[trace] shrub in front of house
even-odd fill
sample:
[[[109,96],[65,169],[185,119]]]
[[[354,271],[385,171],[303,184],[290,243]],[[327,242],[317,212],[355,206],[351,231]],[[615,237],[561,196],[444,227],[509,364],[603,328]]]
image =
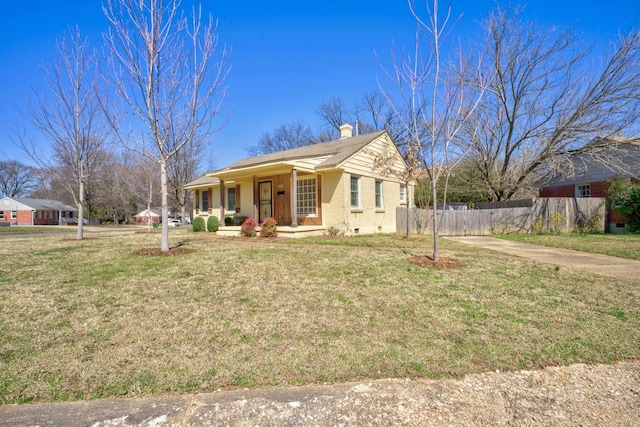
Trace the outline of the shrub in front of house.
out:
[[[233,221],[234,225],[242,225],[247,219],[247,217],[246,216],[236,215],[233,217]]]
[[[217,232],[219,228],[219,220],[217,216],[210,216],[207,220],[207,230],[210,232]]]
[[[234,224],[234,218],[230,216],[228,216],[224,218],[225,227],[226,226],[233,226]]]
[[[241,228],[240,234],[243,236],[248,237],[252,237],[256,236],[256,221],[250,218],[248,219],[247,219],[242,223]]]
[[[203,217],[197,216],[199,217],[194,218],[192,225],[193,230],[194,232],[205,231],[205,222]]]
[[[277,237],[277,223],[275,219],[271,217],[267,217],[261,224],[260,237]]]

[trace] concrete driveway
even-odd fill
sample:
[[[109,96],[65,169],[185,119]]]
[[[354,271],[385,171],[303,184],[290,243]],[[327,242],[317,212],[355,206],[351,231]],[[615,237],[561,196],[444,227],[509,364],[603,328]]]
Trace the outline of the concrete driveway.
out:
[[[481,248],[493,250],[531,259],[538,262],[580,269],[602,275],[636,282],[640,282],[640,261],[610,256],[556,248],[511,241],[487,236],[450,236],[446,239]]]

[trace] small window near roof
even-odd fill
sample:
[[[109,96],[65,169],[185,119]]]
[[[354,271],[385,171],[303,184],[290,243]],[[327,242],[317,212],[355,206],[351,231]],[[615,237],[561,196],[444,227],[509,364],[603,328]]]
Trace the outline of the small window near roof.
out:
[[[589,183],[585,185],[577,185],[576,188],[576,197],[591,197],[590,187]]]

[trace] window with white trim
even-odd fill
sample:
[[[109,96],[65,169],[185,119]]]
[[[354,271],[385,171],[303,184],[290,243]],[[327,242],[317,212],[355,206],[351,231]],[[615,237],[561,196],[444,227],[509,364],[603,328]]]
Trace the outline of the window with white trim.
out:
[[[591,197],[590,187],[590,183],[585,185],[577,185],[576,188],[576,197]]]
[[[11,210],[11,219],[17,219],[17,211],[13,210],[12,212]]]
[[[360,209],[360,177],[352,175],[350,179],[350,193],[351,209]]]
[[[0,220],[4,220],[4,211],[0,210]]]
[[[297,199],[297,214],[301,216],[315,216],[317,213],[317,202],[316,179],[315,177],[296,179]]]
[[[407,188],[405,184],[400,184],[400,203],[405,203],[406,205],[407,199]]]
[[[376,179],[375,184],[375,205],[376,209],[380,210],[383,209],[383,185],[382,181]]]

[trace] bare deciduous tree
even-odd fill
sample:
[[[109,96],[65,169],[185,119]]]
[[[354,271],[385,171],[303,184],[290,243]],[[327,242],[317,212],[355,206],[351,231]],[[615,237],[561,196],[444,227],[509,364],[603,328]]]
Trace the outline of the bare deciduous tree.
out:
[[[95,53],[90,50],[87,39],[82,37],[78,28],[69,28],[68,34],[59,39],[56,46],[56,52],[59,57],[53,64],[43,67],[48,91],[34,90],[35,103],[29,102],[25,116],[41,133],[50,143],[51,156],[44,153],[33,138],[29,139],[23,134],[17,135],[21,146],[40,168],[64,186],[73,197],[74,202],[78,207],[78,216],[77,239],[83,239],[83,227],[85,196],[85,186],[89,178],[98,172],[99,158],[105,150],[106,133],[98,98],[99,87],[95,70],[96,60]]]
[[[327,101],[323,101],[316,111],[316,113],[328,127],[339,134],[340,128],[345,122],[347,114],[345,105],[342,99],[338,97],[334,97]]]
[[[379,172],[385,176],[392,176],[399,179],[405,187],[406,195],[406,226],[405,235],[407,239],[411,237],[411,208],[412,204],[411,189],[415,183],[426,175],[426,170],[421,159],[417,156],[419,147],[414,145],[407,148],[403,155],[398,151],[389,153],[385,155],[370,151],[369,154],[372,155],[374,162],[373,169]],[[399,165],[407,166],[401,168]]]
[[[147,214],[147,226],[150,231],[152,226],[151,213],[151,209],[158,200],[157,194],[160,186],[160,175],[154,161],[151,160],[149,156],[139,154],[134,158],[133,169],[131,176],[132,185],[131,189],[136,201],[146,206]]]
[[[353,123],[356,128],[356,134],[363,134],[385,129],[392,131],[389,125],[392,119],[392,110],[387,107],[385,95],[375,90],[363,92],[361,100],[355,103],[351,109],[348,109],[342,98],[334,97],[324,102],[316,109],[316,113],[321,119],[327,135],[324,139],[329,140],[337,138],[340,134],[340,126],[346,123]]]
[[[438,0],[428,1],[426,5],[427,21],[423,20],[417,11],[414,0],[409,0],[408,4],[418,26],[413,54],[403,56],[400,60],[394,53],[392,68],[384,71],[393,85],[394,97],[386,91],[388,104],[393,111],[395,134],[403,135],[407,142],[407,153],[415,153],[416,161],[422,161],[431,185],[433,244],[433,259],[436,263],[439,259],[438,184],[441,178],[447,179],[453,167],[462,160],[468,148],[458,143],[461,130],[477,106],[486,86],[485,77],[475,74],[478,70],[470,65],[461,54],[455,63],[446,63],[441,50],[443,39],[446,34],[451,15],[450,7],[441,17]],[[475,77],[476,85],[468,85],[469,75]],[[430,49],[422,50],[422,43],[427,43]],[[446,205],[446,184],[442,203]]]
[[[37,180],[34,168],[14,160],[0,161],[0,197],[22,197],[29,194],[33,189]]]
[[[101,169],[102,173],[90,180],[87,185],[87,206],[94,209],[101,216],[97,219],[108,221],[112,221],[115,226],[119,224],[121,220],[125,220],[137,212],[131,212],[135,209],[134,199],[131,194],[132,177],[135,170],[134,165],[130,161],[130,156],[108,152],[103,155]]]
[[[498,8],[484,23],[488,36],[486,51],[485,72],[495,74],[495,78],[469,126],[472,153],[469,157],[482,178],[487,196],[492,201],[506,200],[536,189],[541,179],[558,171],[571,173],[572,162],[567,161],[572,153],[589,154],[599,150],[598,144],[588,144],[597,137],[607,137],[624,132],[637,121],[640,105],[640,33],[632,32],[623,36],[600,66],[589,54],[588,49],[577,50],[577,40],[569,31],[556,28],[545,29],[533,23],[519,19],[519,10],[508,11]],[[604,160],[610,163],[611,157]]]
[[[318,136],[313,133],[309,125],[300,120],[282,124],[277,128],[272,131],[264,133],[260,138],[257,145],[249,147],[247,150],[250,155],[254,155],[266,154],[290,149],[314,144],[322,141]]]
[[[189,141],[185,146],[172,160],[169,164],[167,170],[167,177],[171,200],[179,210],[183,222],[185,220],[186,210],[186,206],[190,200],[189,198],[192,192],[184,189],[184,185],[196,178],[200,167],[200,163],[204,149],[204,144],[192,141]]]
[[[227,63],[228,55],[226,48],[219,49],[217,28],[211,15],[204,24],[201,9],[193,9],[188,19],[181,13],[179,0],[107,0],[103,10],[110,24],[110,30],[104,36],[109,56],[109,80],[122,106],[119,118],[110,115],[114,130],[119,131],[120,140],[139,153],[150,154],[159,167],[161,182],[162,216],[161,250],[169,251],[168,228],[168,194],[167,167],[187,144],[203,143],[208,135],[217,130],[211,127],[215,116],[219,114],[225,93],[223,85],[229,70]],[[125,135],[121,131],[121,121],[127,121],[132,132]],[[140,128],[147,129],[143,137],[135,138],[135,133]],[[151,150],[146,149],[147,141],[151,140]],[[135,139],[135,144],[128,142],[131,137]]]

